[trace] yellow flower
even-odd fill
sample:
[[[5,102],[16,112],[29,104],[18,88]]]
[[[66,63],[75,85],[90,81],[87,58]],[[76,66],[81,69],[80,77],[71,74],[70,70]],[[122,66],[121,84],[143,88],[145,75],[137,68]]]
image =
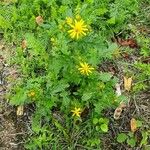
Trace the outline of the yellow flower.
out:
[[[93,72],[91,71],[95,69],[94,68],[89,66],[88,64],[84,62],[85,63],[80,63],[80,66],[82,66],[77,69],[79,70],[81,74],[88,75],[90,75],[88,74]]]
[[[55,38],[51,38],[50,40],[52,44],[52,46],[56,46],[57,44],[57,39]]]
[[[55,42],[55,39],[53,38],[49,39],[52,41],[50,42]]]
[[[74,114],[71,116],[75,116],[80,117],[81,113],[81,108],[76,108],[75,106],[74,110],[72,110],[70,111]]]
[[[79,21],[76,20],[75,19],[74,24],[70,24],[70,26],[72,29],[67,32],[70,34],[71,38],[76,38],[77,39],[82,36],[84,35],[85,37],[86,33],[84,33],[88,31],[87,25],[85,25],[83,20],[81,18]]]
[[[28,93],[28,97],[34,97],[35,96],[35,92],[33,91],[32,91]]]
[[[69,26],[70,25],[73,23],[73,19],[70,17],[66,17],[66,22]]]
[[[119,49],[115,49],[112,55],[116,58],[119,58],[121,55],[121,53]]]

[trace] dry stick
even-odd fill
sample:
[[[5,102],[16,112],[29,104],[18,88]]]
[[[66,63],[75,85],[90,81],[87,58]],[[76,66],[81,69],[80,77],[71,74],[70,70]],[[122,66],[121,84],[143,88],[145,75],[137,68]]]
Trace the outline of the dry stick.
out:
[[[134,96],[134,104],[136,108],[134,112],[133,111],[133,115],[137,109],[138,116],[139,114],[140,116],[140,111],[136,101],[135,98],[135,94]]]
[[[112,124],[110,124],[111,126],[112,131],[114,132],[115,136],[115,138],[117,134]]]
[[[22,133],[24,132],[20,132],[20,133],[8,134],[9,136],[16,135],[22,135],[28,133],[26,132]]]
[[[17,143],[8,143],[13,146],[17,146],[17,145],[25,143],[26,142],[21,142]]]
[[[89,148],[85,146],[78,144],[75,146],[81,147],[88,150],[97,150],[95,149]]]

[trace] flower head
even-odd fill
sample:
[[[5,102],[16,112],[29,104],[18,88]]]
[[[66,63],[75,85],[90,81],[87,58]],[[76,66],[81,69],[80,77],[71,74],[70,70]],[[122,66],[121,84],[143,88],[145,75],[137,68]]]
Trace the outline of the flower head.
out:
[[[95,69],[94,68],[89,66],[85,61],[84,63],[80,63],[80,66],[82,66],[77,69],[79,70],[81,74],[88,75],[90,75],[88,74],[93,72],[91,71]]]
[[[66,17],[66,22],[69,26],[70,25],[73,23],[73,19],[70,17]]]
[[[28,94],[28,98],[29,97],[33,98],[35,96],[35,92],[34,91],[30,91]]]
[[[76,108],[75,106],[74,110],[72,110],[70,111],[74,114],[71,116],[75,116],[80,117],[81,113],[81,108]]]
[[[52,37],[50,40],[52,44],[52,46],[56,46],[57,44],[57,39]]]
[[[71,29],[67,32],[70,34],[71,38],[73,38],[74,40],[74,38],[78,39],[80,37],[84,35],[86,35],[86,33],[88,30],[87,25],[85,25],[83,20],[81,19],[79,20],[75,20],[74,23],[69,24],[72,29]]]

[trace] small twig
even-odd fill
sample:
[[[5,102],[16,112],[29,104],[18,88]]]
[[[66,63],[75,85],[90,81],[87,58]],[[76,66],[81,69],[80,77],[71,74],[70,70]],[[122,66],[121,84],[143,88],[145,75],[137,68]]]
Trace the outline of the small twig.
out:
[[[85,146],[78,144],[75,146],[81,147],[88,150],[97,150],[95,149],[89,148]]]
[[[138,112],[140,112],[139,108],[135,99],[135,94],[134,97],[134,104],[136,108],[138,115],[140,115],[140,113]]]
[[[17,143],[8,143],[13,146],[17,146],[17,145],[25,143],[26,142],[21,142]]]
[[[27,133],[27,132],[22,133],[24,132],[20,132],[20,133],[8,134],[10,136],[17,135],[21,135]]]

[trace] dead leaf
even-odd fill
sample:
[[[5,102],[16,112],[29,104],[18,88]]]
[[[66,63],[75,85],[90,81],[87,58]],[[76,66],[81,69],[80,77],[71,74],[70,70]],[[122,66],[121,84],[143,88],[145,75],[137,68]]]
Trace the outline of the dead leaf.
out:
[[[149,34],[150,33],[150,29],[146,26],[141,26],[141,24],[138,28],[139,32]]]
[[[124,76],[124,89],[128,91],[130,91],[132,84],[132,77],[128,78]]]
[[[130,124],[131,132],[135,132],[137,129],[137,124],[136,119],[132,118],[130,121]]]
[[[88,107],[87,107],[85,108],[84,108],[81,114],[81,118],[84,118],[88,116],[89,112],[90,111]]]
[[[109,72],[113,75],[117,72],[116,68],[113,66],[108,66],[108,68]]]
[[[123,46],[127,46],[125,47],[129,46],[131,48],[138,48],[139,47],[135,39],[132,38],[124,39],[117,36],[118,37],[114,37],[113,36],[112,41],[117,43],[118,45]]]
[[[117,120],[120,118],[122,112],[122,108],[121,107],[117,107],[115,110],[114,115],[114,119]]]
[[[126,109],[127,106],[125,102],[121,102],[120,104],[116,109],[114,113],[114,119],[117,120],[120,118],[122,111]]]
[[[22,116],[23,115],[24,107],[25,106],[18,106],[17,109],[17,116]]]
[[[36,17],[36,23],[39,25],[41,25],[44,21],[42,17],[43,16],[40,16]]]
[[[123,52],[122,54],[123,58],[128,59],[130,59],[130,56],[127,52]]]
[[[115,87],[116,87],[116,95],[118,96],[122,95],[121,94],[120,84],[117,83]]]
[[[21,44],[22,49],[25,49],[27,46],[27,41],[25,40],[23,40]]]
[[[125,109],[127,106],[125,102],[121,102],[119,107],[123,109]]]
[[[128,39],[124,39],[118,38],[117,42],[118,42],[119,45],[124,46],[129,46],[131,48],[138,48],[137,42],[133,39],[132,38]]]
[[[2,44],[0,44],[0,49],[1,51],[4,47],[4,45]]]

